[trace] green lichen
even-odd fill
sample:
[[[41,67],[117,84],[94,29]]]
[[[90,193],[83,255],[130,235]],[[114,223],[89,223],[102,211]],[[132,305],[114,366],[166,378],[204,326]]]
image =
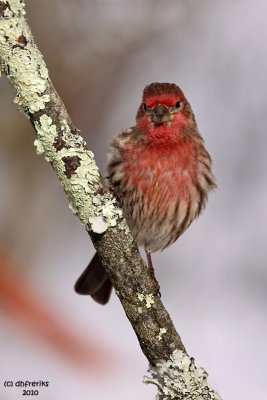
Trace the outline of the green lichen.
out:
[[[55,136],[56,138],[57,131],[56,127],[53,123],[52,118],[45,114],[40,117],[39,122],[37,121],[34,123],[37,134],[37,145],[38,143],[37,152],[38,155],[38,147],[44,151],[40,154],[44,153],[45,155],[45,159],[50,162],[52,163],[55,159],[57,155],[55,151],[55,149],[53,149],[53,143]]]
[[[4,12],[4,16],[0,21],[0,48],[1,68],[16,89],[16,96],[14,102],[24,111],[31,113],[41,110],[45,108],[46,103],[50,101],[50,96],[46,92],[48,80],[48,72],[42,57],[34,42],[30,31],[23,16],[25,14],[24,7],[24,2],[20,2],[16,0],[9,0],[10,9],[8,6]],[[26,40],[21,44],[18,39],[23,36]]]
[[[146,309],[147,308],[151,308],[154,303],[154,295],[152,294],[147,294],[145,295],[141,293],[137,293],[137,296],[140,302],[145,302]]]
[[[36,147],[36,151],[37,155],[42,155],[44,153],[44,149],[42,143],[41,144],[40,140],[36,139],[34,142],[34,146]]]
[[[107,223],[108,227],[113,227],[117,225],[117,221],[122,217],[122,210],[117,208],[116,205],[116,200],[111,193],[107,192],[103,194],[99,194],[93,197],[93,201],[94,215],[97,216],[101,215],[106,223]]]
[[[18,15],[25,15],[26,13],[24,7],[25,9],[25,5],[24,1],[12,0],[8,0],[8,4],[10,5],[10,9],[9,7],[6,8],[4,13],[4,17],[12,17],[14,13]]]
[[[160,328],[160,329],[159,333],[157,337],[160,342],[162,339],[163,333],[164,335],[167,331],[167,329],[165,328]]]
[[[194,360],[180,350],[175,350],[167,361],[159,361],[156,365],[149,368],[149,372],[151,373],[151,377],[144,376],[144,383],[154,383],[158,388],[158,393],[155,400],[169,400],[173,399],[180,400],[222,400],[218,393],[209,388],[207,379],[208,375],[203,368],[197,368],[195,365]]]
[[[103,217],[104,216],[90,216],[89,218],[89,222],[91,226],[92,231],[96,233],[100,234],[106,231],[108,227],[108,226]]]
[[[0,68],[7,76],[16,91],[15,101],[28,117],[40,110],[45,110],[37,121],[36,116],[32,117],[37,134],[37,138],[34,143],[36,147],[37,154],[44,154],[46,160],[51,163],[59,178],[70,201],[70,208],[79,218],[87,230],[92,230],[98,233],[102,233],[109,227],[114,227],[123,214],[117,207],[116,201],[110,193],[96,194],[104,192],[100,182],[100,174],[95,162],[93,153],[86,149],[86,144],[78,132],[71,129],[64,107],[61,103],[60,114],[55,121],[50,117],[51,108],[56,105],[49,104],[50,108],[46,107],[52,97],[54,103],[56,96],[51,88],[47,69],[42,57],[36,46],[29,28],[24,17],[24,1],[16,0],[10,0],[0,21],[0,57],[1,61]],[[67,160],[76,160],[76,166],[67,164]],[[120,228],[127,231],[126,223],[120,222]]]
[[[40,117],[39,121],[35,121],[35,130],[36,128],[38,142],[40,142],[44,150],[46,160],[52,164],[69,198],[72,211],[79,216],[83,225],[88,227],[90,213],[92,202],[91,197],[87,195],[94,192],[90,184],[93,180],[93,176],[96,182],[97,176],[95,170],[94,161],[91,152],[85,150],[80,148],[70,147],[68,149],[64,148],[60,151],[56,151],[54,145],[57,134],[57,129],[55,124],[53,124],[52,118],[45,114]],[[75,174],[68,178],[65,173],[65,164],[62,158],[68,156],[74,156],[78,154],[81,160],[81,165],[77,169]],[[92,165],[92,175],[90,175],[90,165]],[[80,168],[82,172],[80,177],[79,173]],[[89,180],[87,175],[91,176]],[[63,139],[64,137],[64,131],[63,132]]]
[[[39,121],[35,122],[35,126],[37,133],[37,150],[44,150],[46,160],[52,163],[69,198],[70,202],[70,207],[74,214],[78,215],[82,223],[86,228],[98,233],[103,233],[108,227],[112,227],[116,225],[117,221],[122,215],[122,211],[116,207],[116,201],[110,193],[99,194],[95,195],[94,194],[98,187],[100,179],[100,174],[95,162],[93,153],[89,150],[85,150],[85,141],[78,135],[74,135],[66,121],[62,122],[60,133],[63,141],[68,144],[57,152],[54,145],[58,133],[56,127],[53,123],[52,118],[45,114],[40,117]],[[65,164],[62,158],[78,156],[81,163],[70,178],[66,176]]]

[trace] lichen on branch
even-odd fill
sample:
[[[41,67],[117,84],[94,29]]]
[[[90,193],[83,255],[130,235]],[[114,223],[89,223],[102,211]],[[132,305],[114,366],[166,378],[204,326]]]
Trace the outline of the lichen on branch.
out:
[[[158,392],[156,400],[169,400],[173,399],[182,400],[221,400],[219,394],[210,388],[207,381],[208,373],[202,368],[197,368],[195,365],[194,360],[180,350],[175,350],[171,355],[169,360],[165,361],[161,360],[157,362],[155,366],[151,366],[149,370],[151,376],[145,376],[143,380],[146,384],[150,383],[155,384],[158,388]]]
[[[37,135],[35,142],[38,154],[44,153],[45,159],[51,163],[64,187],[70,201],[70,207],[74,213],[78,215],[84,227],[88,230],[92,229],[94,232],[99,233],[99,227],[92,223],[96,217],[101,223],[101,233],[103,233],[107,228],[116,224],[117,219],[122,216],[122,211],[116,206],[116,202],[111,193],[101,190],[100,179],[100,174],[95,162],[93,153],[86,148],[86,144],[80,135],[72,130],[66,119],[61,119],[57,125],[53,123],[52,118],[46,114],[42,114],[39,119],[34,120],[34,124]]]
[[[218,400],[219,398],[208,386],[206,379],[207,375],[200,369],[196,369],[193,362],[187,354],[184,346],[161,300],[155,293],[153,281],[141,257],[137,246],[122,215],[122,211],[113,196],[106,187],[97,167],[92,152],[86,148],[86,144],[79,132],[73,125],[63,103],[50,80],[43,58],[37,47],[25,18],[24,0],[0,1],[0,69],[7,77],[16,92],[15,102],[30,120],[37,134],[35,143],[37,154],[42,155],[53,167],[68,197],[72,211],[76,214],[89,234],[110,278],[127,316],[136,334],[141,347],[150,364],[151,378],[146,378],[146,382],[155,383],[159,389],[158,399],[177,399]]]
[[[1,64],[1,68],[7,75],[17,94],[14,101],[26,112],[33,113],[45,108],[46,103],[50,102],[50,96],[47,92],[48,76],[48,71],[41,55],[36,46],[24,17],[25,13],[24,7],[24,3],[16,0],[0,1],[0,16],[1,20],[0,31],[0,40],[1,48],[0,52]]]
[[[49,78],[47,69],[42,56],[37,47],[25,19],[24,1],[10,0],[5,2],[0,2],[0,49],[1,69],[7,76],[16,92],[15,102],[31,121],[37,133],[37,138],[34,143],[36,147],[37,154],[43,154],[46,160],[51,163],[59,178],[70,201],[70,208],[80,219],[84,227],[97,233],[103,233],[108,227],[115,226],[118,219],[122,216],[122,212],[116,205],[116,201],[111,194],[102,187],[100,174],[95,162],[93,153],[86,148],[86,144],[77,130],[73,128],[69,117],[64,106],[53,87]],[[98,197],[89,196],[94,194]]]

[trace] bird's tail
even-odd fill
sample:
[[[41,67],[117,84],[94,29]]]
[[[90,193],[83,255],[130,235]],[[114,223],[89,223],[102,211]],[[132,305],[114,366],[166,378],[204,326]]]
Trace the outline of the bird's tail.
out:
[[[78,279],[75,285],[75,290],[78,294],[85,295],[90,295],[97,302],[103,305],[107,303],[110,297],[112,289],[112,284],[100,259],[97,252],[87,267]]]

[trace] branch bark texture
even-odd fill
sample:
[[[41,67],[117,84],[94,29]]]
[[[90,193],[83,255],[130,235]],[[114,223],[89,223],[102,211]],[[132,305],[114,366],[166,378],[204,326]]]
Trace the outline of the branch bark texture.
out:
[[[37,138],[34,143],[38,154],[43,154],[46,160],[51,164],[59,179],[69,200],[70,207],[77,216],[90,236],[110,277],[127,316],[136,334],[143,352],[150,364],[151,376],[144,381],[155,383],[159,389],[157,399],[220,399],[219,395],[208,387],[206,371],[195,367],[194,361],[189,357],[181,340],[160,298],[154,295],[154,285],[133,238],[122,215],[122,211],[113,196],[104,186],[103,180],[95,163],[93,153],[87,149],[86,145],[79,132],[73,125],[63,103],[50,80],[44,60],[36,45],[26,20],[23,0],[0,1],[0,69],[7,77],[16,92],[15,102],[30,120],[37,134]]]

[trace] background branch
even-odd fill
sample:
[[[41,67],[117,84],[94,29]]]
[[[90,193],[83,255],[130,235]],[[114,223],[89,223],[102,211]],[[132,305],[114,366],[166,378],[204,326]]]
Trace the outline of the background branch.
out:
[[[159,388],[159,398],[165,399],[191,397],[189,398],[220,399],[218,395],[207,386],[207,375],[204,370],[195,368],[193,359],[189,358],[168,314],[159,297],[154,295],[154,285],[123,217],[121,211],[111,193],[106,190],[92,153],[86,148],[86,144],[73,125],[61,100],[51,82],[41,54],[38,50],[24,16],[24,1],[19,0],[0,1],[0,59],[1,71],[5,74],[16,91],[15,101],[30,120],[37,134],[35,142],[38,154],[43,154],[46,160],[51,163],[68,197],[72,211],[76,214],[89,234],[111,279],[113,285],[139,341],[141,347],[151,366],[152,378],[146,378],[146,382],[156,383]]]

